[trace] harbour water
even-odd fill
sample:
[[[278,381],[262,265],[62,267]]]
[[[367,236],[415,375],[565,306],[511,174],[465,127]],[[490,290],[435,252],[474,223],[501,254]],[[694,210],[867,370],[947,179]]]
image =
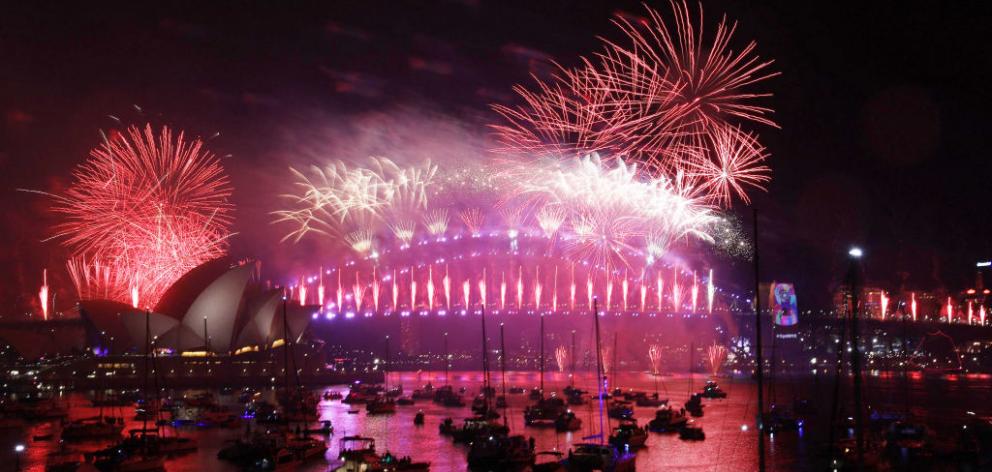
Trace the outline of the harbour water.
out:
[[[646,447],[637,453],[637,470],[649,471],[662,469],[739,471],[754,470],[757,464],[755,419],[756,409],[756,387],[750,379],[722,377],[717,379],[729,398],[704,400],[705,415],[693,420],[706,431],[706,441],[682,442],[677,435],[650,434]],[[466,448],[437,433],[439,424],[448,416],[458,424],[471,413],[468,407],[448,408],[423,399],[412,406],[398,406],[396,415],[368,416],[362,405],[347,405],[338,400],[322,400],[319,406],[320,419],[333,421],[334,434],[326,437],[328,449],[324,460],[313,460],[297,470],[325,471],[338,455],[341,438],[347,434],[374,437],[378,451],[432,462],[432,471],[466,470]],[[938,434],[951,434],[967,410],[980,415],[988,414],[989,378],[985,376],[911,376],[876,374],[867,377],[868,402],[882,411],[922,410]],[[818,470],[815,465],[823,449],[829,421],[812,419],[799,432],[785,432],[769,437],[769,470]],[[538,451],[567,451],[574,443],[595,441],[582,438],[598,433],[599,418],[593,401],[574,410],[583,422],[581,431],[557,434],[553,428],[524,427],[523,410],[530,402],[525,394],[510,395],[507,413],[512,433],[533,437]],[[59,448],[59,422],[30,422],[26,428],[0,430],[4,465],[0,470],[14,470],[14,444],[26,445],[20,458],[22,470],[43,471],[46,456]],[[237,470],[234,466],[216,459],[219,448],[244,433],[245,425],[235,428],[165,427],[165,434],[181,434],[198,438],[198,451],[169,459],[164,466],[170,471]],[[681,374],[657,376],[634,372],[621,374],[613,386],[652,393],[656,391],[678,409],[693,391],[699,391],[707,376]],[[766,398],[790,405],[799,398],[813,402],[821,418],[829,411],[833,377],[818,378],[806,377],[778,382]],[[446,384],[444,373],[405,372],[390,374],[390,385],[402,385],[405,395],[431,381],[435,387]],[[467,403],[480,391],[482,372],[451,372],[446,381],[457,389],[465,386]],[[99,414],[85,392],[75,392],[62,399],[69,404],[71,420]],[[512,372],[507,375],[507,385],[530,389],[538,386],[540,376],[535,372]],[[559,391],[571,381],[566,373],[545,373],[545,391]],[[126,430],[141,427],[141,422],[133,420],[133,405],[120,408],[104,409],[104,413],[126,417]],[[595,385],[590,374],[576,374],[575,385],[588,391]],[[653,417],[654,408],[637,407],[634,416],[642,425]],[[108,440],[70,445],[83,452],[104,447]],[[220,403],[238,409],[237,395],[221,395],[216,391]],[[414,426],[413,417],[422,410],[426,420],[424,426]],[[492,377],[497,393],[502,388],[498,371]],[[348,385],[333,385],[325,388],[347,393]],[[274,400],[274,391],[266,390],[264,395]],[[845,411],[845,397],[841,398],[841,412]],[[51,434],[51,439],[34,440]]]

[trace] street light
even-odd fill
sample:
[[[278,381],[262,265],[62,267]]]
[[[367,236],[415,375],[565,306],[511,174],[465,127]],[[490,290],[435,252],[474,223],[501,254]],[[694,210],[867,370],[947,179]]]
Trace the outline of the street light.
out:
[[[24,450],[25,450],[25,446],[22,444],[16,444],[14,448],[15,454],[15,471],[21,471],[20,461],[20,457]]]

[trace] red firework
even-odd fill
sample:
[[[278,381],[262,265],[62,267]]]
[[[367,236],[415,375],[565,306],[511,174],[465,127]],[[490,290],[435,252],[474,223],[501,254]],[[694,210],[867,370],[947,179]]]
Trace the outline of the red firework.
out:
[[[55,211],[64,215],[64,221],[56,227],[56,234],[72,252],[68,267],[81,299],[106,298],[130,304],[139,296],[142,306],[153,306],[168,287],[189,270],[206,261],[226,254],[233,207],[228,201],[232,191],[229,181],[218,159],[203,148],[201,139],[185,140],[182,131],[175,136],[166,126],[157,134],[148,124],[142,129],[133,126],[109,139],[91,151],[89,159],[73,172],[74,182],[65,195],[56,197]]]
[[[769,116],[772,110],[756,102],[769,94],[750,90],[753,86],[778,74],[768,70],[773,61],[762,61],[756,54],[753,40],[737,52],[729,47],[736,25],[722,18],[710,40],[702,33],[703,13],[700,7],[697,20],[686,3],[672,1],[673,21],[671,27],[655,9],[647,8],[649,19],[634,23],[621,16],[614,20],[627,41],[615,42],[603,39],[604,49],[572,70],[559,66],[559,72],[548,81],[538,81],[536,90],[515,87],[524,104],[514,107],[497,105],[493,107],[506,121],[494,127],[501,152],[534,156],[568,157],[596,152],[610,157],[643,162],[655,175],[691,179],[688,183],[707,192],[706,198],[714,203],[727,204],[734,193],[746,199],[742,186],[759,187],[768,180],[768,168],[761,164],[767,155],[754,136],[739,129],[740,123],[747,122],[776,126]]]

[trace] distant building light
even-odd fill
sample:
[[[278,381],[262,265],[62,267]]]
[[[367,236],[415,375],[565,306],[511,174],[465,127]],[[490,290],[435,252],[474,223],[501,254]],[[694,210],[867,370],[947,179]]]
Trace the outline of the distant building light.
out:
[[[992,261],[981,261],[976,263],[976,267],[988,267],[992,266]]]

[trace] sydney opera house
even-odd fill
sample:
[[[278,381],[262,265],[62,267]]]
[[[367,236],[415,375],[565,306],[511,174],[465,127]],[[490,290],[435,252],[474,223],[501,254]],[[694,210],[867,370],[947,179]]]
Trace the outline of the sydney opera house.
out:
[[[35,327],[6,327],[0,330],[0,338],[26,358],[48,357],[50,366],[39,380],[78,386],[106,384],[116,386],[133,385],[144,378],[145,353],[149,351],[149,369],[153,369],[155,376],[171,386],[223,385],[226,379],[237,379],[237,385],[283,382],[286,366],[304,381],[323,382],[363,376],[363,372],[354,372],[354,367],[327,363],[321,341],[308,336],[308,326],[317,307],[286,303],[281,289],[264,286],[258,279],[257,264],[236,263],[223,257],[206,263],[190,271],[171,286],[156,305],[146,310],[110,300],[82,300],[78,306],[78,318],[63,320],[58,327],[39,332]],[[63,364],[49,361],[62,355],[84,353],[84,356],[66,356]]]

